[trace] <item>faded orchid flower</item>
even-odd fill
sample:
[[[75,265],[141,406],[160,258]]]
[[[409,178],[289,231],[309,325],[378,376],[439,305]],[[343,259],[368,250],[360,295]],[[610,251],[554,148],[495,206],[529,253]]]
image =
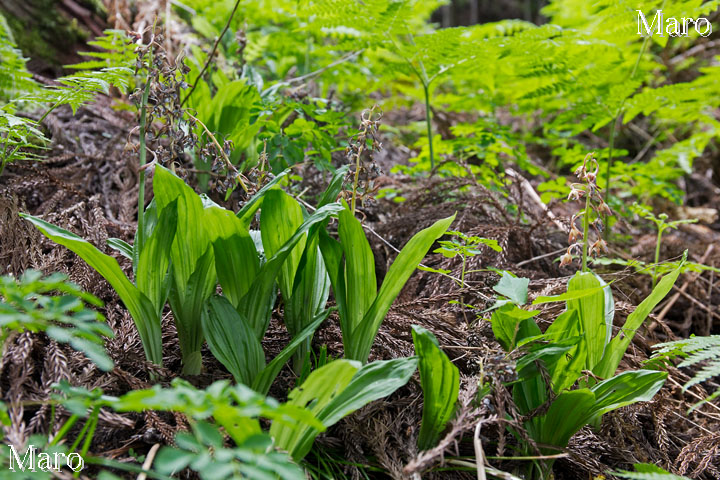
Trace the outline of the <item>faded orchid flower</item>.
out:
[[[568,201],[585,199],[585,209],[572,216],[568,240],[569,246],[567,251],[560,259],[560,266],[567,266],[572,264],[573,258],[572,251],[576,248],[582,252],[582,267],[583,271],[587,270],[587,260],[588,254],[594,257],[608,251],[607,243],[603,240],[602,235],[604,227],[602,217],[612,215],[612,211],[602,198],[596,182],[599,169],[599,165],[593,153],[589,153],[585,158],[582,164],[575,170],[575,174],[583,183],[571,184],[571,189],[568,197]],[[595,241],[591,243],[590,234],[591,228],[595,233]],[[582,232],[577,226],[577,221],[582,217]]]

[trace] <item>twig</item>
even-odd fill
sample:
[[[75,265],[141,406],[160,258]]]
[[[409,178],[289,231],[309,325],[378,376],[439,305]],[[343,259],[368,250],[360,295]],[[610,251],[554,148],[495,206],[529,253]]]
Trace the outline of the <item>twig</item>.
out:
[[[476,464],[477,474],[478,480],[486,480],[484,454],[480,437],[480,432],[482,424],[482,419],[477,422],[474,434],[474,447],[476,459]]]
[[[555,255],[556,255],[567,250],[566,248],[562,248],[551,252],[534,257],[527,260],[525,260],[516,264],[517,267],[523,266],[523,265],[534,262],[534,261],[538,260]]]
[[[155,443],[151,448],[147,455],[142,467],[143,470],[149,470],[160,447],[160,443]],[[138,474],[137,480],[146,480],[147,474],[145,472]]]
[[[205,131],[212,141],[221,156],[226,164],[229,170],[237,173],[237,169],[232,163],[226,154],[224,150],[220,145],[214,135],[209,130],[205,124],[193,115],[186,111],[185,113],[192,119],[201,125]],[[248,189],[242,180],[241,176],[238,172],[237,178],[238,182],[246,193],[248,193]]]
[[[223,30],[217,38],[209,55],[200,73],[193,84],[190,90],[180,104],[181,109],[192,94],[204,75],[213,59],[218,46],[221,40],[229,28],[232,20],[241,0],[236,0],[233,8],[226,24]]]
[[[331,63],[319,69],[301,76],[293,78],[283,82],[280,82],[280,85],[291,85],[297,83],[301,83],[310,78],[317,76],[334,67],[352,59],[357,56],[365,50],[361,49],[350,53]]]

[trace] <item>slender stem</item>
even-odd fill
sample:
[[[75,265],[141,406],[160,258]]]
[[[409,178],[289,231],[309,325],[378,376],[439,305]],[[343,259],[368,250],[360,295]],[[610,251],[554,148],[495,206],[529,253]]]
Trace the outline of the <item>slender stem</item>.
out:
[[[49,446],[53,446],[57,444],[61,440],[62,440],[69,430],[72,428],[79,418],[79,415],[73,414],[63,425],[59,430],[50,443]]]
[[[359,177],[361,156],[365,146],[363,143],[359,147],[358,152],[356,158],[356,165],[353,183],[353,187],[351,203],[351,210],[353,215],[355,215],[356,208],[357,186],[359,181]]]
[[[657,266],[659,262],[662,235],[664,230],[664,226],[659,226],[658,230],[654,260],[652,275],[652,289],[654,289],[656,285],[657,281]]]
[[[188,112],[185,112],[188,116],[202,126],[207,135],[208,135],[213,143],[226,164],[229,170],[237,172],[237,168],[233,165],[229,158],[226,154],[224,150],[220,145],[216,138],[204,123],[194,116]],[[248,188],[242,180],[241,176],[239,175],[236,177],[238,182],[246,193],[248,193]]]
[[[241,0],[237,0],[234,5],[226,24],[220,34],[217,38],[209,55],[201,71],[196,79],[187,95],[183,99],[180,106],[183,107],[194,91],[213,60],[218,46],[221,40],[229,28]]]
[[[432,130],[430,109],[429,94],[429,87],[427,83],[423,82],[423,86],[425,99],[427,131],[429,151],[431,167],[431,174],[435,167],[433,145]]]
[[[464,280],[466,272],[466,255],[462,255],[462,262],[461,281],[461,288],[465,288],[465,284]]]
[[[142,250],[145,238],[144,220],[145,206],[145,178],[146,172],[144,168],[147,158],[146,138],[147,126],[147,107],[151,83],[152,57],[152,47],[150,47],[149,54],[150,59],[148,67],[148,72],[141,102],[141,106],[139,126],[139,162],[138,207],[138,241],[135,247],[139,249],[138,252]]]
[[[584,272],[588,271],[587,265],[588,251],[589,236],[590,216],[590,193],[589,190],[586,194],[586,199],[585,210],[583,214],[583,241],[582,264],[582,271]]]

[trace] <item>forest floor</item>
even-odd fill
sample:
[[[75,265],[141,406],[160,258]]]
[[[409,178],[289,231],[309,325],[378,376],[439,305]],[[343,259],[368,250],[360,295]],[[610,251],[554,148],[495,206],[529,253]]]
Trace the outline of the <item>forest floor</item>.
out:
[[[150,386],[141,344],[131,318],[107,283],[73,253],[53,244],[17,215],[21,212],[31,213],[79,234],[101,248],[111,236],[132,242],[136,224],[137,175],[134,154],[124,147],[136,121],[132,114],[112,109],[112,99],[103,96],[74,115],[64,108],[46,120],[53,142],[45,161],[12,165],[0,180],[0,263],[4,274],[20,275],[27,268],[67,272],[72,280],[105,302],[104,313],[116,336],[105,345],[116,366],[111,372],[103,373],[84,357],[39,335],[23,334],[8,348],[0,386],[10,400],[46,401],[52,383],[64,378],[88,388],[100,387],[111,396]],[[457,211],[456,230],[498,240],[504,251],[470,258],[467,270],[499,268],[530,278],[531,296],[561,293],[570,273],[555,261],[567,245],[566,234],[557,226],[568,214],[560,204],[553,215],[541,210],[528,191],[533,185],[519,177],[510,190],[520,215],[510,216],[492,193],[465,179],[411,179],[395,175],[380,178],[399,189],[407,200],[400,204],[380,199],[361,209],[374,251],[380,279],[398,250],[415,232]],[[370,359],[388,359],[414,354],[409,325],[418,324],[434,332],[445,351],[461,370],[463,411],[452,428],[468,431],[483,417],[482,439],[490,458],[513,456],[505,429],[506,415],[518,419],[503,383],[513,368],[494,339],[488,319],[451,301],[473,305],[479,313],[492,303],[496,274],[486,271],[468,275],[465,289],[437,274],[417,270],[393,306],[379,332]],[[583,428],[556,464],[557,478],[585,478],[640,462],[675,465],[695,478],[720,478],[712,462],[720,429],[720,410],[712,402],[688,415],[686,411],[707,393],[700,386],[681,392],[688,373],[671,368],[667,383],[653,401],[624,408],[606,415],[599,429]],[[320,445],[349,462],[375,465],[397,479],[438,460],[445,448],[419,458],[416,447],[407,443],[407,432],[419,427],[421,412],[421,390],[417,378],[388,399],[374,403],[342,421],[319,439]],[[639,367],[652,354],[651,345],[695,333],[706,335],[717,330],[720,283],[711,272],[684,275],[635,339],[621,367]],[[176,431],[187,426],[182,418],[147,412],[143,414],[109,414],[101,419],[92,452],[119,459],[127,458],[131,448],[140,453],[158,441],[171,442]],[[694,260],[710,265],[720,265],[718,224],[686,225],[665,235],[662,257],[674,258],[688,248]],[[616,328],[650,290],[650,278],[625,270],[603,272],[605,280],[615,279],[613,290],[616,297]],[[180,369],[179,349],[169,311],[164,317],[164,382],[169,382]],[[45,407],[27,407],[14,435],[21,439],[44,428],[51,412]],[[342,356],[342,342],[336,318],[331,317],[314,337],[315,347],[326,345],[331,356]],[[288,340],[279,309],[264,343],[267,352],[277,353]],[[632,236],[634,257],[650,261],[654,250],[654,235],[627,229]],[[207,350],[203,359],[207,371],[191,381],[199,386],[230,376]],[[479,375],[496,383],[494,398],[479,405],[471,403]],[[459,277],[460,259],[430,253],[423,263],[432,268],[450,270]],[[322,191],[322,173],[309,165],[299,172],[307,185],[307,199]],[[284,399],[295,378],[289,371],[282,375],[270,395]],[[442,445],[456,456],[473,455],[472,432],[458,445]],[[559,306],[551,303],[538,317],[547,324],[558,312]],[[438,471],[437,478],[472,478],[475,473]],[[706,187],[705,197],[717,203],[718,191],[707,182],[697,182]],[[399,152],[391,149],[385,162],[403,162]],[[489,460],[497,468],[509,468],[504,460]],[[359,473],[348,464],[347,473],[351,479]],[[116,255],[128,273],[130,262]]]
[[[149,386],[148,368],[161,374],[162,383],[169,383],[180,371],[179,347],[169,310],[164,316],[164,369],[148,366],[131,317],[103,278],[67,249],[54,244],[17,215],[24,211],[74,232],[118,259],[125,272],[131,272],[130,262],[106,247],[106,239],[116,237],[132,243],[136,227],[138,178],[136,153],[125,147],[137,131],[135,114],[113,107],[114,98],[102,96],[73,115],[68,107],[56,110],[45,121],[52,142],[43,161],[12,164],[0,178],[0,274],[19,275],[28,268],[69,273],[70,279],[106,303],[102,311],[115,335],[105,346],[116,367],[104,373],[83,356],[40,335],[22,333],[6,348],[0,390],[26,422],[14,425],[9,438],[21,439],[44,429],[49,422],[51,410],[38,404],[49,398],[52,384],[62,379],[115,396]],[[483,419],[480,437],[490,465],[511,472],[519,462],[503,459],[512,456],[514,440],[505,427],[520,420],[504,383],[511,379],[513,365],[495,340],[484,310],[492,304],[497,274],[486,270],[467,275],[465,289],[435,273],[416,270],[381,326],[370,360],[414,355],[410,325],[420,325],[432,331],[461,372],[460,411],[446,440],[437,448],[420,456],[408,433],[419,428],[423,397],[418,377],[390,397],[370,405],[343,420],[317,439],[323,453],[348,462],[343,467],[348,478],[361,478],[361,470],[373,478],[406,478],[430,465],[439,466],[424,478],[477,478],[474,470],[462,466],[458,459],[474,457],[473,435],[478,419]],[[556,260],[567,247],[568,205],[557,203],[546,212],[536,196],[532,181],[508,172],[514,215],[492,193],[467,178],[411,178],[387,173],[376,181],[399,190],[405,203],[379,199],[360,208],[375,257],[380,282],[397,252],[418,230],[457,212],[453,230],[497,240],[504,250],[471,257],[467,270],[497,268],[530,278],[530,298],[561,293],[574,270],[560,267]],[[700,385],[683,392],[689,372],[670,367],[668,380],[653,400],[606,413],[599,429],[586,427],[576,434],[554,467],[558,479],[591,479],[642,461],[675,468],[693,478],[720,479],[720,407],[711,402],[687,414],[689,407],[709,394]],[[638,368],[651,356],[653,344],[694,335],[708,335],[720,331],[720,279],[711,271],[684,274],[634,338],[620,368]],[[133,452],[144,453],[156,442],[172,443],[175,432],[188,427],[183,416],[148,411],[142,414],[103,413],[91,450],[92,454],[127,461]],[[701,221],[666,233],[661,254],[664,259],[680,257],[687,248],[693,261],[720,267],[720,191],[708,178],[695,173],[685,179],[685,189],[694,192],[693,212],[680,218],[706,213]],[[616,302],[615,329],[650,291],[651,278],[628,269],[601,267],[599,274],[612,283]],[[621,223],[614,231],[628,238],[611,253],[653,262],[655,235]],[[332,315],[313,338],[314,348],[326,345],[330,356],[342,357],[342,343],[337,318]],[[308,165],[298,168],[307,200],[323,191],[328,174]],[[263,344],[269,356],[279,351],[288,340],[279,306]],[[200,387],[231,376],[206,349],[203,353],[204,374],[190,381]],[[423,264],[459,276],[462,260],[430,253]],[[380,163],[386,173],[390,165],[408,162],[408,154],[387,144]],[[270,394],[282,401],[292,387],[295,376],[286,367]],[[496,385],[491,397],[477,406],[474,401],[479,376]],[[537,318],[546,326],[559,313],[561,305],[546,304]],[[424,113],[407,111],[407,122]]]

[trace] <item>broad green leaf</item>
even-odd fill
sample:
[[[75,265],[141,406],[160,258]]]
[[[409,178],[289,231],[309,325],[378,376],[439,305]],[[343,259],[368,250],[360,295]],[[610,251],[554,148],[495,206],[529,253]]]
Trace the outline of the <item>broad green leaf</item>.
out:
[[[611,378],[597,384],[591,388],[597,399],[591,413],[592,418],[598,417],[610,411],[638,402],[651,401],[654,396],[662,387],[667,377],[667,372],[663,372],[651,370],[636,370],[623,372]]]
[[[348,317],[345,321],[349,328],[349,332],[343,332],[343,337],[348,333],[354,337],[354,331],[358,328],[376,297],[377,288],[374,257],[360,221],[354,217],[348,206],[344,203],[345,208],[339,213],[339,222],[338,231],[345,261],[345,269],[344,276],[346,292],[346,313]],[[347,358],[363,360],[352,355]]]
[[[215,290],[216,282],[213,248],[209,244],[206,251],[197,261],[187,282],[178,289],[178,285],[173,285],[170,290],[169,300],[173,312],[180,345],[183,363],[183,373],[189,375],[196,375],[200,373],[201,367],[201,349],[203,342],[203,336],[200,318],[205,301],[210,297]]]
[[[184,181],[162,166],[156,164],[153,182],[153,188],[157,207],[160,212],[172,202],[177,199],[177,230],[171,251],[172,268],[176,288],[180,291],[184,290],[182,286],[186,284],[193,273],[199,258],[206,253],[209,242],[208,234],[203,225],[204,216],[202,200]]]
[[[312,372],[302,385],[294,389],[289,396],[288,404],[309,409],[326,428],[331,426],[347,415],[375,400],[385,397],[407,383],[417,366],[417,358],[411,357],[371,363],[361,367],[359,362],[342,359],[336,360]],[[315,438],[321,431],[313,426],[305,424],[297,424],[293,426],[284,425],[274,421],[269,432],[279,447],[289,452],[295,460],[301,460],[310,449]]]
[[[267,192],[264,199],[260,216],[261,237],[267,258],[272,257],[293,235],[303,222],[303,213],[299,203],[289,195],[280,189],[274,189]],[[307,239],[304,235],[286,257],[278,276],[278,281],[283,298],[286,304],[292,295],[294,278],[302,256]]]
[[[272,294],[277,276],[283,263],[298,242],[305,237],[307,231],[314,225],[324,220],[343,209],[339,204],[330,204],[319,209],[307,218],[288,241],[262,266],[248,293],[240,304],[239,312],[244,313],[254,330],[259,340],[263,337],[269,323],[272,306],[268,301]]]
[[[109,246],[120,253],[125,257],[131,260],[133,259],[133,246],[129,244],[123,240],[118,238],[109,238],[107,241],[108,246]]]
[[[494,335],[505,351],[509,352],[515,349],[518,342],[526,338],[542,333],[532,319],[539,311],[529,311],[522,309],[511,303],[508,303],[497,309],[493,313],[491,317],[491,324]]]
[[[401,251],[389,269],[378,294],[359,326],[353,329],[348,342],[345,340],[346,336],[343,331],[343,339],[346,357],[366,362],[376,335],[382,322],[390,307],[406,283],[436,239],[443,235],[454,220],[455,215],[438,221],[432,225],[414,235]],[[349,297],[352,292],[348,290],[345,294]],[[348,269],[346,278],[351,275]]]
[[[346,332],[352,332],[348,321],[349,317],[346,302],[347,294],[345,286],[345,281],[342,244],[329,236],[325,229],[319,231],[320,239],[319,244],[323,259],[330,279],[339,313],[339,320],[341,329],[344,337]]]
[[[136,271],[136,285],[152,302],[159,317],[160,316],[167,300],[169,283],[167,275],[170,262],[170,252],[176,230],[177,216],[177,202],[173,201],[161,212],[159,220],[140,253]]]
[[[423,409],[421,427],[418,438],[418,447],[421,451],[430,449],[435,446],[447,424],[450,420],[454,413],[459,391],[459,369],[454,365],[440,348],[436,338],[431,332],[421,327],[413,325],[412,330],[413,341],[416,354],[419,358],[419,369],[423,394]]]
[[[604,286],[592,272],[577,272],[570,280],[568,284],[568,293],[577,290],[585,291],[600,288],[597,292],[580,298],[567,301],[567,310],[577,310],[581,330],[580,333],[584,340],[586,352],[586,358],[584,369],[591,370],[602,358],[605,348],[606,333],[605,312],[605,299]]]
[[[253,381],[252,385],[253,389],[266,396],[272,384],[280,371],[297,349],[309,339],[317,329],[327,318],[331,310],[326,310],[319,314],[301,331],[296,334],[288,345],[271,361],[266,366]]]
[[[336,202],[343,185],[346,175],[349,169],[349,165],[345,165],[337,169],[334,173],[328,186],[322,196],[318,204],[318,208],[328,204]]]
[[[211,351],[216,358],[228,369],[238,383],[250,386],[265,366],[265,357],[261,345],[247,321],[233,306],[226,298],[215,295],[208,300],[201,314],[202,328]]]
[[[500,280],[493,288],[497,293],[509,299],[514,303],[520,305],[524,305],[527,301],[529,279],[515,277],[507,272],[503,271]]]
[[[231,211],[214,206],[205,209],[205,221],[213,247],[215,259],[215,267],[220,284],[223,289],[223,294],[237,309],[242,299],[248,292],[260,269],[260,263],[257,250],[253,241],[243,223]]]
[[[114,258],[104,254],[87,241],[68,231],[37,218],[26,214],[20,214],[21,217],[29,221],[34,225],[46,236],[55,242],[66,247],[75,253],[107,280],[128,309],[134,321],[139,333],[147,359],[158,365],[162,365],[162,337],[160,319],[155,310],[151,301],[129,281]]]
[[[285,299],[284,321],[290,334],[294,336],[307,325],[318,314],[324,309],[328,299],[330,287],[330,280],[319,247],[319,231],[317,227],[324,225],[318,223],[309,233],[305,248],[297,271],[295,276],[292,295],[290,299]],[[298,348],[294,356],[294,368],[296,372],[300,371],[309,351],[312,335]]]
[[[361,366],[359,362],[341,359],[332,362],[312,372],[301,386],[294,389],[290,392],[287,404],[307,409],[322,422],[320,415],[334,397],[340,394],[348,385]],[[278,447],[290,453],[296,461],[304,456],[301,452],[308,440],[311,444],[317,434],[322,432],[315,427],[301,424],[288,425],[273,421],[269,432]]]
[[[591,411],[596,400],[595,394],[586,388],[562,392],[551,404],[547,413],[526,423],[526,427],[532,439],[538,443],[561,448],[565,447],[572,435],[589,422],[588,413]],[[542,453],[557,453],[557,449],[541,448]]]
[[[551,384],[554,391],[558,393],[573,386],[586,367],[587,361],[587,345],[577,309],[569,309],[558,316],[545,332],[546,338],[552,343],[556,344],[572,338],[578,339],[566,354],[556,359],[554,363],[546,364],[551,378]]]
[[[265,194],[276,186],[290,171],[290,168],[276,175],[271,181],[266,184],[254,195],[250,199],[236,215],[242,222],[246,229],[249,229],[250,224],[255,214],[262,204]]]
[[[637,330],[642,324],[650,313],[671,290],[681,272],[685,258],[683,258],[683,262],[672,272],[663,277],[655,288],[627,318],[625,323],[621,330],[611,341],[606,348],[605,353],[601,360],[593,369],[593,373],[602,378],[608,378],[613,376]]]

